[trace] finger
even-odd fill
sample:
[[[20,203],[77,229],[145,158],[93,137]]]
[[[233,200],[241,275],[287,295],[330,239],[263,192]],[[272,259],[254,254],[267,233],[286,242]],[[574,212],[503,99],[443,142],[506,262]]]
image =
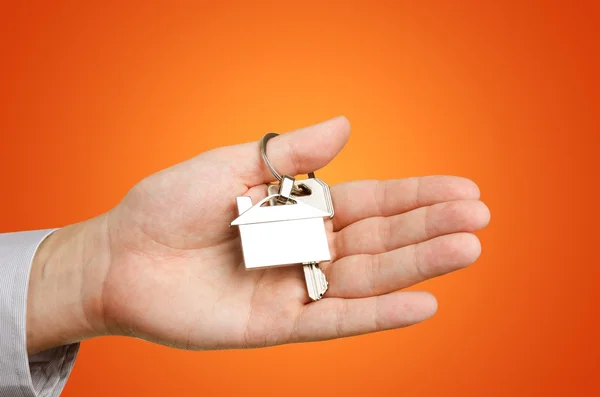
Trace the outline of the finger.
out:
[[[306,305],[297,319],[292,341],[296,342],[322,340],[345,337],[404,327],[423,321],[432,316],[437,309],[437,302],[431,294],[424,292],[398,292],[385,295],[360,299],[327,298]]]
[[[414,285],[427,279],[445,274],[465,267],[476,261],[481,252],[481,246],[477,237],[469,233],[457,233],[439,237],[420,243],[377,255],[357,255],[346,257],[340,260],[323,265],[323,270],[329,282],[329,289],[326,293],[326,297],[358,298],[384,294]]]
[[[275,137],[268,141],[266,151],[269,158],[274,167],[281,175],[285,174],[290,175],[304,174],[318,170],[331,161],[342,149],[349,137],[350,127],[348,120],[344,117],[340,116],[324,122]],[[232,165],[235,174],[239,176],[248,187],[276,180],[265,164],[260,153],[258,140],[251,143],[230,147],[234,152],[231,157],[239,160]]]
[[[454,176],[429,176],[396,180],[380,181],[373,180],[342,183],[332,187],[332,198],[336,213],[333,219],[334,225],[334,230],[339,230],[348,225],[365,218],[377,216],[391,216],[425,206],[447,201],[458,200],[479,199],[480,194],[479,189],[475,183],[468,179]]]
[[[460,200],[435,204],[431,206],[422,207],[402,214],[389,217],[373,217],[361,220],[350,225],[335,233],[334,238],[333,260],[356,254],[377,254],[414,244],[447,234],[462,232],[473,232],[483,228],[489,223],[490,213],[486,205],[478,200]]]

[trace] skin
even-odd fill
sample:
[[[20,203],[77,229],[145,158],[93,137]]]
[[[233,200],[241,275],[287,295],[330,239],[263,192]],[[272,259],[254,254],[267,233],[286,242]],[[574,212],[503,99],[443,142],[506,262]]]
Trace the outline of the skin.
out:
[[[331,186],[336,215],[325,223],[333,261],[321,265],[331,285],[323,300],[311,302],[307,295],[302,270],[299,266],[253,271],[244,270],[238,230],[228,225],[237,215],[235,196],[250,195],[255,203],[266,195],[266,183],[275,180],[261,159],[257,141],[213,150],[148,177],[137,184],[115,208],[95,218],[59,229],[42,243],[35,256],[31,270],[27,312],[27,344],[29,354],[68,343],[105,335],[128,335],[183,349],[217,349],[259,347],[288,343],[331,339],[403,327],[428,319],[438,309],[436,299],[428,292],[400,291],[424,280],[466,267],[479,258],[481,246],[474,232],[486,226],[491,214],[481,201],[478,187],[467,178],[439,176],[383,181],[357,181]],[[278,136],[269,141],[268,154],[278,171],[290,175],[305,174],[323,167],[339,153],[349,137],[349,122],[342,116],[323,123]]]

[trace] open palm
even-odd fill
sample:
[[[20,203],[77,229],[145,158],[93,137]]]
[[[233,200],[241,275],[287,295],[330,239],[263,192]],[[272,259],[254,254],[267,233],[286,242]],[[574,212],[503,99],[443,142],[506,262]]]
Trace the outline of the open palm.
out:
[[[124,200],[105,216],[110,256],[103,276],[100,315],[107,332],[132,335],[172,346],[191,349],[253,347],[347,336],[406,326],[423,320],[435,313],[437,305],[434,297],[424,292],[396,292],[421,281],[461,268],[475,261],[480,253],[479,241],[471,232],[484,227],[489,219],[489,211],[479,199],[478,186],[465,178],[436,176],[401,180],[353,182],[332,186],[332,193],[336,216],[325,223],[333,261],[321,265],[331,286],[322,301],[311,302],[307,295],[302,270],[299,266],[253,271],[245,270],[237,228],[228,225],[237,215],[235,196],[250,195],[255,203],[266,195],[266,184],[274,179],[260,157],[257,142],[215,149],[146,178],[131,190]],[[346,119],[340,117],[321,124],[276,137],[269,142],[269,157],[280,172],[292,175],[308,173],[324,166],[340,151],[348,138],[349,126]]]

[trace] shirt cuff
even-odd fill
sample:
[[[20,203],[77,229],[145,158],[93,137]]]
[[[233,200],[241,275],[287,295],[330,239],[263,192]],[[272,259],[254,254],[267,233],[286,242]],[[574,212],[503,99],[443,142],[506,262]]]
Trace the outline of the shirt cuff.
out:
[[[29,276],[34,255],[42,241],[56,229],[0,234],[0,397],[52,397],[59,396],[67,380],[73,366],[79,347],[78,343],[51,349],[28,357],[26,343],[26,314]]]

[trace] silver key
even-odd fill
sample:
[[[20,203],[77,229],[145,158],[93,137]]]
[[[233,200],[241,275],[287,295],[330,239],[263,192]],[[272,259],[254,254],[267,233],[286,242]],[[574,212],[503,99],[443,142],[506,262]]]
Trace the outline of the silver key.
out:
[[[314,173],[309,174],[309,179],[297,181],[290,177],[280,175],[274,168],[266,154],[266,142],[278,134],[272,133],[264,135],[260,142],[260,151],[266,165],[280,183],[269,187],[267,197],[254,205],[248,196],[236,197],[239,216],[230,225],[239,227],[244,261],[246,269],[253,269],[302,263],[308,292],[311,299],[317,300],[323,297],[328,287],[327,279],[317,263],[331,260],[323,217],[333,217],[334,213],[329,187],[322,181],[314,177]]]
[[[290,199],[308,204],[329,214],[330,219],[334,216],[334,210],[329,186],[324,182],[316,177],[311,172],[308,179],[295,181],[291,192]],[[328,288],[328,283],[324,274],[320,268],[317,262],[303,264],[303,267],[308,293],[312,300],[317,300],[322,298]],[[268,189],[269,194],[274,194],[282,191],[284,178],[281,185],[270,185]],[[273,200],[271,205],[282,204],[278,203]],[[288,195],[289,186],[284,190]]]
[[[326,279],[325,275],[319,267],[318,263],[312,262],[314,263],[304,264],[303,269],[308,293],[309,297],[314,301],[321,299],[327,290],[328,288],[328,283]]]
[[[314,173],[310,173],[310,178],[302,180],[295,180],[293,189],[290,197],[294,200],[299,201],[317,208],[328,213],[330,218],[333,218],[334,214],[335,214],[331,197],[330,187],[325,182],[318,178],[314,177]],[[268,186],[268,194],[273,195],[279,193],[280,185],[275,185]],[[277,204],[272,200],[271,205]]]

